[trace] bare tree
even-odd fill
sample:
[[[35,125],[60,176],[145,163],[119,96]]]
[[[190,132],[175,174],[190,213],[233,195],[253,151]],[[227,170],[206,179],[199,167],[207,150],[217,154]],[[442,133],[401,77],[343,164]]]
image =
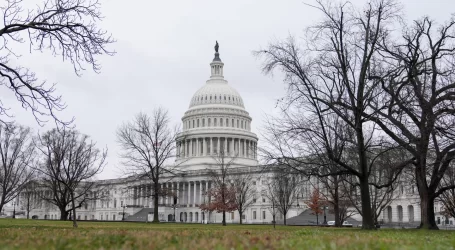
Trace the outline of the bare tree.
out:
[[[13,124],[4,124],[0,125],[0,155],[1,159],[0,166],[0,212],[4,205],[17,197],[26,183],[30,181],[33,175],[33,171],[30,167],[34,164],[35,149],[32,141],[30,129],[11,123]]]
[[[390,137],[415,157],[415,178],[420,197],[421,215],[421,228],[430,229],[438,229],[435,221],[434,202],[445,191],[455,188],[453,184],[443,185],[442,179],[455,156],[455,118],[454,97],[455,85],[454,81],[455,67],[453,63],[455,56],[455,22],[454,18],[438,27],[429,17],[414,21],[413,25],[404,28],[403,34],[399,37],[391,37],[382,41],[380,45],[380,52],[383,56],[381,61],[376,63],[371,72],[369,78],[378,82],[384,91],[382,95],[378,95],[377,100],[368,104],[368,108],[372,113],[365,112],[364,117],[369,116]]]
[[[27,219],[29,219],[30,212],[34,209],[39,207],[40,205],[40,198],[37,193],[38,188],[39,190],[39,185],[35,180],[31,180],[25,184],[21,190],[21,192],[19,196],[20,198],[20,202],[22,205],[24,211],[25,209]]]
[[[243,221],[243,216],[246,210],[254,204],[254,200],[257,194],[257,190],[255,185],[253,185],[253,179],[251,174],[247,172],[235,174],[234,173],[233,178],[231,185],[233,185],[234,190],[235,194],[235,201],[237,209],[239,213],[240,219],[240,225]]]
[[[448,189],[441,194],[438,199],[443,205],[445,214],[453,218],[455,218],[455,189]],[[442,186],[446,186],[455,185],[455,167],[453,163],[452,162],[450,166],[447,170],[441,184]]]
[[[363,113],[381,90],[379,82],[369,79],[369,71],[376,60],[380,42],[387,37],[391,29],[391,21],[398,17],[397,4],[391,0],[376,0],[368,3],[363,11],[358,11],[349,3],[333,5],[329,2],[317,1],[317,6],[311,6],[323,13],[323,20],[309,29],[302,50],[292,38],[284,42],[278,42],[270,45],[256,54],[265,56],[264,72],[270,73],[275,69],[281,70],[285,75],[285,82],[288,86],[288,93],[286,97],[283,110],[285,122],[277,123],[285,129],[276,129],[269,141],[273,141],[277,149],[282,153],[297,152],[297,154],[282,154],[281,159],[285,162],[292,158],[294,162],[308,155],[322,154],[339,167],[340,171],[331,174],[347,174],[356,176],[360,190],[363,220],[362,227],[366,229],[375,229],[369,189],[371,168],[377,151],[377,145],[383,144],[385,139],[376,134],[377,126]],[[306,142],[305,144],[291,143],[287,140]],[[408,164],[408,162],[401,164],[397,162],[397,169]],[[336,144],[331,138],[337,138]],[[301,161],[298,165],[307,163]]]
[[[161,188],[160,182],[163,175],[174,176],[173,168],[176,166],[166,165],[171,158],[175,156],[176,146],[175,141],[178,131],[177,127],[173,129],[171,127],[168,112],[162,108],[158,108],[154,110],[152,117],[140,112],[133,121],[123,124],[117,131],[117,138],[123,152],[120,155],[128,169],[127,170],[128,174],[136,174],[139,176],[146,177],[152,181],[150,196],[153,197],[154,215],[153,222],[158,223],[159,221],[158,209],[159,203],[159,197],[166,195],[166,191]]]
[[[3,26],[0,30],[0,37],[2,41],[0,61],[0,84],[12,91],[24,109],[31,110],[37,122],[41,125],[46,122],[45,118],[50,116],[59,124],[67,125],[71,122],[64,121],[58,118],[56,112],[63,110],[66,106],[59,95],[55,94],[55,85],[49,85],[44,81],[40,81],[32,70],[15,64],[20,60],[21,55],[13,49],[17,43],[29,44],[30,51],[50,51],[52,55],[61,57],[63,61],[70,61],[76,74],[80,75],[86,64],[96,72],[100,72],[100,65],[96,57],[104,54],[111,55],[115,54],[105,47],[114,42],[113,38],[97,26],[102,17],[100,10],[100,4],[98,0],[44,0],[41,4],[37,4],[35,9],[23,10],[23,1],[17,0],[5,0],[1,7],[3,18]],[[8,108],[1,103],[0,108],[0,115],[12,116],[8,113]]]
[[[262,194],[266,197],[270,203],[270,207],[268,207],[268,209],[272,216],[272,222],[275,229],[276,227],[276,217],[279,212],[278,208],[279,204],[279,201],[277,196],[278,194],[275,190],[275,182],[269,180],[264,190],[262,190]]]
[[[284,225],[286,225],[286,217],[288,212],[294,205],[297,200],[298,188],[298,182],[295,176],[291,174],[281,167],[277,167],[274,172],[271,180],[269,180],[267,196],[272,204],[276,204],[278,212],[283,215],[284,219]]]
[[[78,131],[66,129],[61,130],[53,129],[38,138],[38,148],[42,155],[41,164],[35,168],[40,177],[40,188],[44,190],[42,198],[46,201],[58,207],[61,213],[60,220],[67,220],[69,211],[72,211],[73,227],[77,227],[76,216],[76,209],[80,207],[91,199],[97,199],[98,197],[88,195],[97,189],[96,184],[92,179],[104,169],[107,150],[100,151],[96,146],[94,142],[90,141],[88,136],[80,134]]]

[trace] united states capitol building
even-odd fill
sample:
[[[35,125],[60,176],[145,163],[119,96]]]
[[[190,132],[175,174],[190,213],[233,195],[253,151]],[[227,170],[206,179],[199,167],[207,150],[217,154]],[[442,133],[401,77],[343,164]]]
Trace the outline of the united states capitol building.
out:
[[[162,176],[162,187],[177,191],[177,201],[175,205],[173,197],[161,197],[159,201],[159,217],[161,221],[173,221],[174,213],[176,222],[199,223],[214,223],[222,221],[222,215],[214,212],[210,214],[205,213],[199,208],[200,204],[206,202],[205,191],[211,189],[211,179],[207,170],[216,163],[213,156],[225,148],[228,155],[237,155],[234,163],[236,171],[247,171],[253,174],[253,183],[257,189],[257,196],[253,205],[248,208],[244,215],[243,222],[259,224],[272,223],[272,216],[270,212],[270,204],[266,197],[261,195],[270,176],[258,163],[257,154],[258,137],[255,133],[251,132],[252,120],[245,106],[241,96],[224,78],[224,65],[217,51],[213,60],[210,64],[210,77],[206,82],[192,97],[189,101],[189,107],[182,117],[183,130],[176,138],[177,154],[175,162],[177,176]],[[108,187],[107,197],[97,200],[92,200],[78,209],[76,215],[78,220],[99,220],[114,221],[127,220],[146,221],[152,218],[153,206],[152,197],[144,194],[150,193],[151,187],[151,180],[145,179],[131,177],[98,181],[100,186]],[[397,189],[397,198],[384,211],[380,219],[383,222],[392,222],[415,223],[420,221],[419,199],[416,189],[404,184]],[[57,220],[61,217],[58,207],[42,202],[29,213],[31,218]],[[295,205],[287,214],[288,218],[295,217],[306,210],[305,201],[308,200],[312,189],[310,184],[303,182],[300,188],[300,196]],[[227,223],[238,223],[240,218],[238,212],[228,213]],[[356,220],[362,219],[357,215]],[[439,207],[435,211],[438,215]],[[283,218],[278,215],[278,220]]]

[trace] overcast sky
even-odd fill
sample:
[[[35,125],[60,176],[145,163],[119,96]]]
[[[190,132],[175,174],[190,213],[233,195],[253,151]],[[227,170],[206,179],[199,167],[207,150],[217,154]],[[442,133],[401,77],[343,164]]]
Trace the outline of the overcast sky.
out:
[[[290,34],[302,38],[304,28],[322,18],[319,12],[303,3],[315,3],[311,0],[254,0],[196,1],[182,0],[178,1],[164,0],[100,0],[102,4],[102,12],[105,17],[101,26],[113,34],[117,42],[110,47],[118,53],[112,57],[105,56],[99,59],[102,64],[101,74],[96,74],[88,70],[81,77],[77,77],[72,70],[71,64],[52,57],[49,53],[28,55],[26,48],[18,48],[22,57],[15,62],[36,72],[38,77],[50,83],[57,83],[57,93],[61,94],[68,107],[59,116],[68,119],[74,116],[77,129],[93,138],[100,147],[109,147],[108,165],[99,178],[117,178],[120,173],[119,147],[116,142],[115,131],[122,122],[131,120],[135,114],[141,111],[150,113],[155,107],[162,106],[167,108],[174,123],[178,123],[188,107],[192,95],[203,85],[210,75],[209,64],[213,58],[215,39],[220,43],[220,56],[225,64],[224,71],[225,78],[242,96],[246,108],[253,120],[252,126],[254,133],[261,130],[264,114],[275,111],[276,100],[284,95],[284,85],[279,77],[264,76],[260,69],[262,62],[252,55],[252,51],[266,47],[269,42],[284,39]],[[455,0],[407,0],[402,2],[407,21],[426,15],[440,22],[447,21],[455,10]],[[23,111],[4,86],[0,92],[0,97],[4,104],[12,108],[11,112],[19,123],[32,127],[36,132],[50,129],[54,124],[50,121],[44,128],[37,125],[31,113]],[[29,0],[32,8],[40,0]],[[363,5],[366,1],[350,1],[357,5]]]

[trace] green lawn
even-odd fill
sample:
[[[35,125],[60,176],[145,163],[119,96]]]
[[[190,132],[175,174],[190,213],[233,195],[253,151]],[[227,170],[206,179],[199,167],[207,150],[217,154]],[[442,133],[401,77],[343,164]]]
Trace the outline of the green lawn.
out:
[[[342,229],[328,228],[281,226],[274,230],[271,226],[231,225],[224,227],[217,225],[183,224],[164,224],[85,222],[79,222],[79,229],[73,229],[71,222],[28,220],[0,219],[0,249],[455,249],[455,231],[386,230],[386,229],[370,232],[363,231],[359,229]]]

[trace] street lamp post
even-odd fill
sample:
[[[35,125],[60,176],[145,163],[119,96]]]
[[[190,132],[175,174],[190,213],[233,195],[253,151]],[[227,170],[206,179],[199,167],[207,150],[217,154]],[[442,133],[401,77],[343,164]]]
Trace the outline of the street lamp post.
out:
[[[15,219],[15,207],[16,203],[14,201],[13,204],[13,214],[12,218]]]
[[[324,217],[323,225],[326,225],[327,224],[326,215],[326,209],[329,207],[325,206],[323,207]]]

